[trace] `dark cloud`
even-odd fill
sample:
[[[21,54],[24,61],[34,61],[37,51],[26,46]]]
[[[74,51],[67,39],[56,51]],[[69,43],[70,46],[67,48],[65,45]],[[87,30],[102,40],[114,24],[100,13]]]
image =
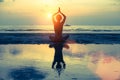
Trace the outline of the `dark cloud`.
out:
[[[46,76],[46,74],[41,71],[38,71],[36,68],[32,67],[25,67],[23,68],[10,70],[12,71],[8,74],[10,78],[12,78],[14,80],[43,80]]]

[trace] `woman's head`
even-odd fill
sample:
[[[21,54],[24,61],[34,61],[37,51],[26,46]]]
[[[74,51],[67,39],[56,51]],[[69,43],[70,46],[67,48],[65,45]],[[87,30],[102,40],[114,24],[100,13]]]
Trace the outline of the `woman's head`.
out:
[[[56,20],[60,22],[62,18],[62,17],[59,13],[56,17]]]
[[[62,67],[59,61],[56,66],[57,69],[61,69]]]

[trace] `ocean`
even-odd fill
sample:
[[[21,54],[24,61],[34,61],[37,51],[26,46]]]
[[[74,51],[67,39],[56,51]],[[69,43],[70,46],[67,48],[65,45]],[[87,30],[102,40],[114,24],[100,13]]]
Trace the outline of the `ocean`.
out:
[[[5,25],[1,25],[0,28],[0,44],[44,44],[42,43],[46,44],[49,44],[51,42],[49,38],[50,35],[54,35],[54,29],[53,25],[7,25],[9,26]],[[70,35],[70,36],[67,42],[71,43],[86,44],[120,44],[120,26],[83,26],[77,25],[75,26],[64,26],[63,31],[63,36],[66,35]]]
[[[0,25],[0,33],[54,33],[54,30],[53,25]],[[63,33],[120,33],[120,26],[91,26],[93,25],[89,26],[86,26],[82,25],[84,26],[80,25],[72,25],[70,26],[66,26],[62,27],[65,29],[63,29]]]

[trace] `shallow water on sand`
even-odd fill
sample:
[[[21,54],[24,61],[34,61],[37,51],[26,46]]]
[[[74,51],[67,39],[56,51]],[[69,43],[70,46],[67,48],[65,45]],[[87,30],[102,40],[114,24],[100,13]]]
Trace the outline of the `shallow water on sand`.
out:
[[[0,80],[60,80],[58,79],[63,80],[120,80],[120,45],[118,44],[113,45],[111,44],[86,44],[88,45],[80,44],[68,44],[70,48],[68,49],[63,49],[64,59],[64,60],[66,63],[66,69],[62,70],[61,74],[62,75],[58,76],[57,71],[52,69],[51,67],[54,55],[54,50],[53,48],[49,48],[49,44],[31,45],[18,44],[16,45],[0,45]]]

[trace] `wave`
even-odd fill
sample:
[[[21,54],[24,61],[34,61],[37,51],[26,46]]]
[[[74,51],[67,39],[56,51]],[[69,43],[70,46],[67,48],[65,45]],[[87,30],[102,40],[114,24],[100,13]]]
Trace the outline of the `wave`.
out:
[[[53,32],[54,30],[53,25],[7,25],[9,26],[4,25],[2,26],[0,26],[0,33],[3,32],[15,32],[13,33],[18,32]],[[97,33],[101,32],[99,33],[105,32],[112,33],[117,32],[115,33],[120,33],[120,26],[86,26],[75,25],[71,26],[65,26],[63,30],[63,31],[68,32],[72,33],[71,32],[79,33],[84,32],[89,32]]]
[[[86,31],[99,32],[107,32],[118,31],[119,33],[120,30],[92,30],[80,29],[69,29],[67,30],[63,30],[66,31]],[[55,31],[53,30],[49,30],[37,29],[9,29],[7,30],[0,30],[1,31]]]

